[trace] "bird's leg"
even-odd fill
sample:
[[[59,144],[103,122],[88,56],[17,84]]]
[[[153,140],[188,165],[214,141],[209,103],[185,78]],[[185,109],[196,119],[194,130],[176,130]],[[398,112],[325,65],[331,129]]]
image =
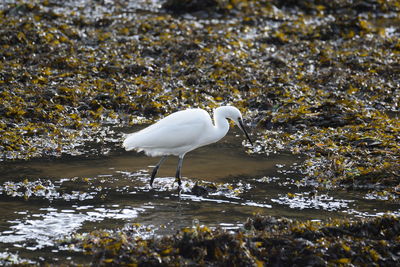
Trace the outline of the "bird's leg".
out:
[[[185,156],[179,156],[178,167],[177,165],[176,176],[176,180],[178,181],[178,185],[180,189],[181,183],[181,169],[183,162],[183,157]]]
[[[168,156],[163,156],[154,168],[152,172],[150,183],[151,188],[153,183],[153,182],[158,170],[160,166],[165,160],[167,157]]]

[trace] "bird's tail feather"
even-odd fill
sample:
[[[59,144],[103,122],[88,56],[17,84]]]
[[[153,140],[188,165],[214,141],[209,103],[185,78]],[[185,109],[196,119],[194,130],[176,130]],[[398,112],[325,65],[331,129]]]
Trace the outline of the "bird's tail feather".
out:
[[[133,135],[135,134],[127,134],[124,136],[125,138],[122,145],[125,149],[125,150],[129,151],[135,149],[134,139]]]

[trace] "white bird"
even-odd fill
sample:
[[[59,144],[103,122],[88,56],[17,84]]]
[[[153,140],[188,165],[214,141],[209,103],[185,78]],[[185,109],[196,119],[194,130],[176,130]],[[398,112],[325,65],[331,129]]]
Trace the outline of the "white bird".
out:
[[[214,109],[214,125],[210,116],[205,110],[197,108],[180,111],[173,113],[150,126],[137,132],[129,134],[123,142],[123,146],[127,151],[134,150],[139,151],[144,151],[146,155],[154,157],[159,156],[163,156],[153,170],[150,182],[151,187],[155,177],[160,166],[165,160],[167,156],[172,155],[179,157],[176,173],[176,178],[180,187],[181,183],[180,174],[183,161],[185,154],[199,147],[214,143],[218,141],[226,135],[229,129],[229,124],[228,119],[230,119],[243,131],[252,146],[252,142],[247,133],[243,125],[242,115],[238,109],[232,106],[222,106]]]

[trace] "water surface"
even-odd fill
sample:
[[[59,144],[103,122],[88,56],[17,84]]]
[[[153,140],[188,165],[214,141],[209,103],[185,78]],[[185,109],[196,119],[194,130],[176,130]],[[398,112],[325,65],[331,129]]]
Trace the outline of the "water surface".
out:
[[[94,156],[88,155],[45,160],[35,160],[20,162],[2,162],[0,166],[1,175],[0,180],[0,251],[41,262],[67,262],[72,259],[76,262],[86,263],[91,260],[78,253],[72,252],[59,241],[75,233],[84,233],[99,229],[114,229],[122,227],[127,224],[138,223],[144,226],[138,229],[138,234],[147,237],[157,234],[173,233],[182,227],[191,226],[194,221],[213,227],[234,228],[240,227],[245,220],[254,214],[283,216],[291,218],[321,220],[331,217],[356,216],[371,216],[388,211],[398,212],[398,205],[367,198],[365,192],[329,190],[316,194],[310,185],[295,183],[304,177],[298,169],[302,161],[301,157],[288,154],[250,155],[246,153],[246,148],[242,146],[243,137],[234,132],[216,144],[198,149],[186,155],[182,171],[183,179],[183,189],[180,195],[173,177],[177,162],[177,157],[171,157],[162,165],[152,188],[148,184],[152,168],[158,162],[158,158],[150,158],[134,152],[126,152],[119,148],[115,148],[106,156]],[[215,190],[203,195],[191,191],[197,181],[201,185],[216,184]]]

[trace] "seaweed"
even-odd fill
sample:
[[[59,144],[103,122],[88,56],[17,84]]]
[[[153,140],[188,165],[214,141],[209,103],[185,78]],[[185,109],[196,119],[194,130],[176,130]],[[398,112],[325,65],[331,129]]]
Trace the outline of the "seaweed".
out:
[[[242,229],[228,231],[217,228],[213,229],[197,224],[190,228],[183,228],[175,234],[149,239],[134,236],[136,224],[117,231],[96,231],[74,241],[76,246],[81,247],[88,253],[93,255],[92,264],[104,266],[124,265],[149,266],[251,266],[276,265],[281,266],[303,265],[318,266],[351,264],[360,265],[378,265],[389,266],[397,263],[399,256],[399,247],[398,242],[400,227],[399,218],[391,216],[383,216],[375,218],[353,220],[343,219],[323,222],[319,221],[295,221],[285,218],[256,216],[247,220]]]
[[[146,3],[133,7],[126,3],[93,2],[86,5],[77,2],[70,5],[55,1],[20,1],[1,4],[0,21],[2,25],[0,32],[0,78],[2,103],[0,107],[0,157],[3,161],[90,153],[84,145],[105,134],[109,125],[129,126],[134,123],[150,122],[176,110],[192,107],[201,107],[209,111],[220,105],[230,104],[238,107],[249,119],[249,124],[256,125],[257,145],[249,153],[264,153],[287,151],[309,155],[303,167],[308,178],[329,186],[334,185],[354,188],[361,184],[372,183],[385,185],[395,199],[398,194],[399,176],[399,60],[399,1],[208,1],[167,1],[163,7]],[[168,9],[180,11],[168,13]],[[207,16],[197,16],[199,12]]]

